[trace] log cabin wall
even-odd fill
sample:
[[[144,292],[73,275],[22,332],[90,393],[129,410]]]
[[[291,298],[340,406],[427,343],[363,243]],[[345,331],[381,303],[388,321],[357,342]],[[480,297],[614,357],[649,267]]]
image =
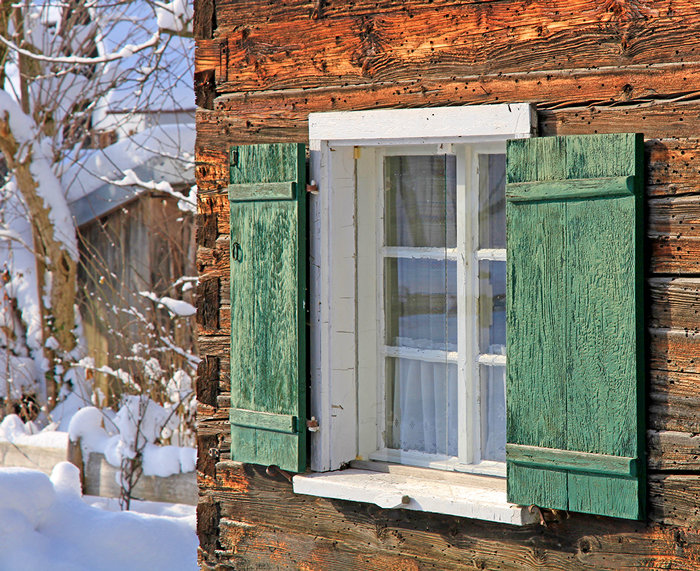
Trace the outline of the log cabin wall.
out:
[[[314,0],[195,0],[197,125],[196,170],[199,198],[197,263],[200,276],[197,319],[202,360],[197,381],[200,504],[198,510],[201,566],[205,569],[454,569],[463,567],[517,569],[541,567],[606,569],[635,568],[700,569],[700,190],[700,5],[694,0]],[[256,466],[233,463],[229,459],[228,390],[230,316],[229,295],[228,148],[234,143],[307,142],[309,112],[497,103],[530,102],[537,105],[540,136],[638,131],[645,133],[648,253],[648,407],[649,517],[645,524],[592,516],[547,513],[548,524],[521,528],[433,514],[379,508],[365,504],[294,495],[289,482]]]

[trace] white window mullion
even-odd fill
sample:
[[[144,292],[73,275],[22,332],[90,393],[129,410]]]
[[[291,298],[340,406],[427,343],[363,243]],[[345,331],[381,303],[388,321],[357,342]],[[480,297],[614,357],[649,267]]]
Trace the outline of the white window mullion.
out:
[[[459,260],[457,266],[458,324],[458,423],[459,427],[458,444],[458,455],[461,462],[472,464],[475,452],[474,447],[475,442],[472,432],[478,423],[474,415],[476,409],[474,405],[475,395],[472,381],[474,330],[472,322],[475,312],[472,280],[470,275],[471,269],[471,244],[473,204],[468,192],[471,157],[468,150],[462,147],[457,155],[456,183],[457,189],[457,247]]]
[[[479,262],[477,254],[479,242],[479,186],[478,155],[474,147],[467,147],[466,153],[469,159],[466,172],[468,183],[466,195],[469,206],[467,217],[468,224],[467,247],[467,253],[466,257],[469,289],[466,299],[469,312],[468,321],[470,334],[468,346],[466,350],[469,365],[468,376],[472,397],[468,403],[471,413],[471,418],[469,439],[472,447],[472,453],[469,462],[475,464],[481,462],[481,387],[480,372],[478,363],[479,345]]]
[[[388,448],[385,437],[387,430],[387,409],[389,405],[387,398],[386,360],[383,349],[386,343],[385,298],[384,273],[385,267],[385,259],[383,253],[385,246],[385,226],[384,221],[385,217],[384,164],[385,149],[377,148],[374,154],[374,165],[376,216],[376,243],[377,247],[375,256],[377,281],[377,316],[378,320],[377,345],[378,352],[377,365],[377,433],[376,440],[378,449]]]

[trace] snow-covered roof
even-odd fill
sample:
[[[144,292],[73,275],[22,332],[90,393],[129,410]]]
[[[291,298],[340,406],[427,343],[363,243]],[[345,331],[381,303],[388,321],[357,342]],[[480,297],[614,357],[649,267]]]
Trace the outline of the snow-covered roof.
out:
[[[63,186],[67,191],[67,198],[71,212],[79,226],[104,215],[136,197],[147,189],[143,187],[123,186],[125,171],[132,171],[138,179],[155,183],[166,182],[170,184],[194,184],[194,156],[195,126],[192,122],[182,124],[157,125],[103,149],[93,151],[77,164],[73,165],[62,177]]]

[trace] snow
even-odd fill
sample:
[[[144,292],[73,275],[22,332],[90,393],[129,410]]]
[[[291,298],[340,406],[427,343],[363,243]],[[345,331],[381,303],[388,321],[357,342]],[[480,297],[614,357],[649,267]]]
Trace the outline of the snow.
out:
[[[139,291],[138,294],[151,300],[160,305],[164,306],[173,314],[177,316],[190,316],[196,314],[196,309],[192,304],[166,296],[160,297],[152,292],[144,291]]]
[[[85,156],[65,172],[61,180],[67,191],[67,201],[73,203],[112,181],[118,182],[124,179],[126,172],[130,170],[135,174],[134,184],[139,178],[136,169],[147,166],[156,180],[156,185],[162,182],[173,184],[194,179],[194,157],[195,125],[191,123],[180,123],[154,126],[134,135],[129,139],[123,139],[101,150],[96,150]],[[140,191],[145,190],[148,186],[142,185]]]
[[[78,260],[78,251],[74,225],[66,202],[61,184],[55,175],[48,159],[51,152],[45,140],[39,135],[32,119],[24,113],[15,100],[6,92],[0,90],[0,113],[7,113],[12,135],[20,146],[19,154],[31,152],[30,172],[36,184],[36,193],[43,199],[45,207],[49,209],[49,218],[52,223],[56,239],[61,241],[66,249],[73,259]],[[12,180],[7,186],[13,187]],[[28,245],[32,242],[25,240]]]
[[[23,445],[50,448],[67,449],[68,441],[68,435],[64,432],[58,432],[54,430],[44,430],[40,432],[33,433],[34,427],[30,423],[24,424],[18,415],[10,414],[5,417],[0,424],[0,441],[11,442],[18,445]]]
[[[193,510],[170,505],[159,508],[152,502],[132,502],[136,511],[116,512],[114,501],[81,497],[78,469],[65,461],[57,465],[50,478],[41,472],[19,468],[0,468],[0,568],[16,571],[47,569],[54,571],[150,571],[154,569],[167,569],[171,571],[188,571],[197,569],[197,543]]]
[[[187,32],[192,33],[192,29],[193,9],[186,0],[176,0],[166,4],[156,4],[157,23],[159,29],[168,30],[172,30],[176,32]]]
[[[196,462],[196,449],[189,447],[156,445],[155,441],[160,435],[164,427],[172,429],[175,418],[169,411],[146,397],[130,395],[125,397],[121,408],[113,418],[108,417],[103,410],[93,407],[82,408],[72,418],[68,430],[71,440],[76,442],[80,439],[85,458],[90,452],[102,453],[110,465],[120,468],[123,460],[135,457],[137,448],[142,449],[143,461],[142,465],[144,475],[151,476],[167,477],[177,473],[194,471]]]

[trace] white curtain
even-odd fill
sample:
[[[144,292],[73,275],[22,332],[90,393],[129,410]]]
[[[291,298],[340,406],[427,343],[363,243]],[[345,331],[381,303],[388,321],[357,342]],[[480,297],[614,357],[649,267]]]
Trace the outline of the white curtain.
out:
[[[457,368],[456,364],[438,363],[399,358],[394,360],[394,378],[388,380],[393,382],[393,414],[391,447],[403,450],[411,450],[440,455],[456,456],[458,452],[458,417]]]

